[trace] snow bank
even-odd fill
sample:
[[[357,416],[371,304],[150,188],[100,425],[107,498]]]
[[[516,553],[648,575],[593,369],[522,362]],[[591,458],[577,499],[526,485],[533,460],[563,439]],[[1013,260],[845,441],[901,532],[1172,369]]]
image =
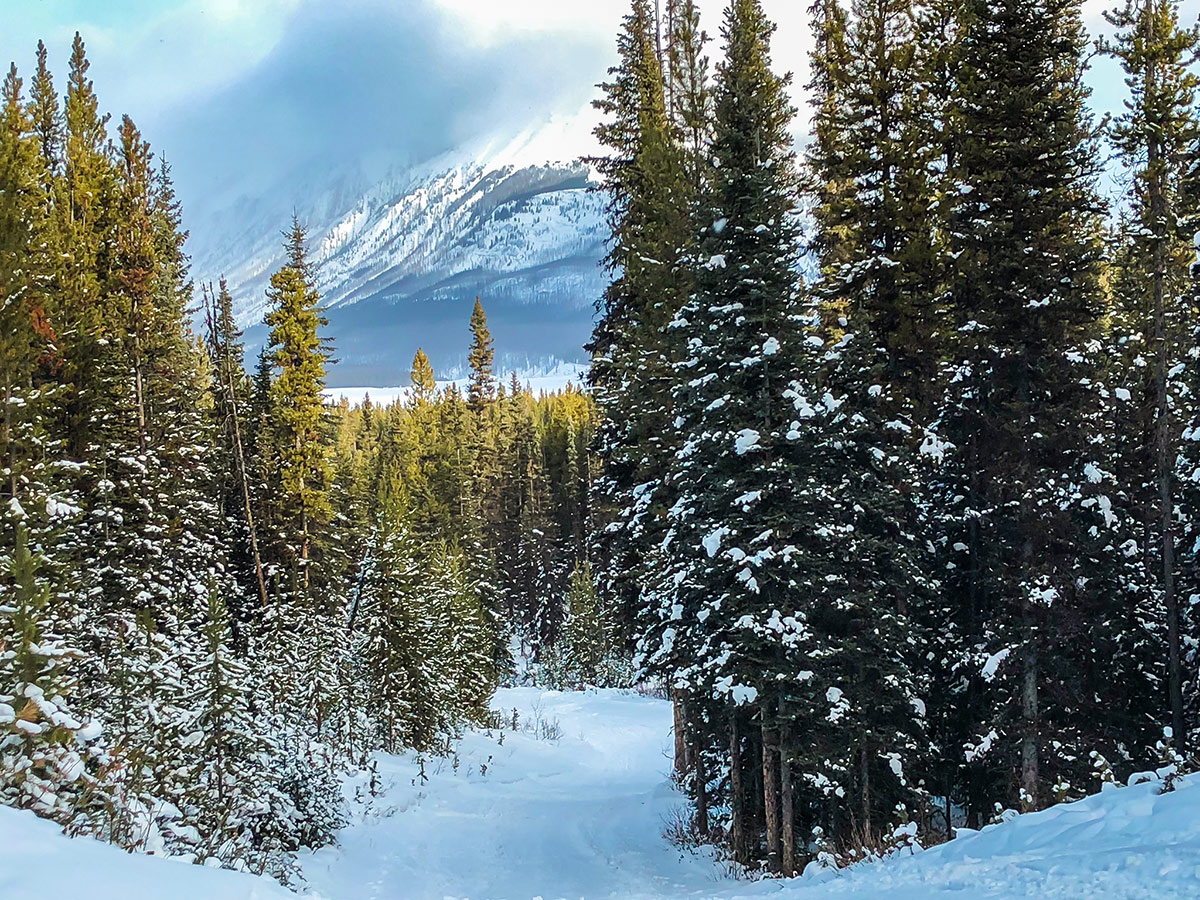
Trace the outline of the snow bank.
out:
[[[1103,898],[1109,900],[1200,898],[1200,775],[1180,780],[1174,793],[1160,794],[1161,782],[1110,790],[1075,803],[1060,805],[972,833],[961,832],[955,840],[910,857],[862,865],[835,875],[825,872],[823,884],[812,878],[774,884],[772,894],[780,900],[823,900],[834,897],[875,898],[891,900],[926,900],[943,897],[974,898]],[[758,891],[732,891],[724,897],[756,896]]]
[[[118,848],[86,838],[71,839],[63,835],[56,825],[29,812],[0,807],[0,899],[13,900],[190,900],[293,900],[297,897],[270,879],[192,865],[181,861],[128,854]]]

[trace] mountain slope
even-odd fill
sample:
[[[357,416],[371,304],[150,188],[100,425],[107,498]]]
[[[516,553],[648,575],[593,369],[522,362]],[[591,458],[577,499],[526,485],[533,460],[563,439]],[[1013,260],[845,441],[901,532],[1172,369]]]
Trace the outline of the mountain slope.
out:
[[[358,167],[343,173],[313,173],[287,191],[270,191],[254,198],[240,198],[194,223],[193,267],[200,280],[227,277],[250,342],[262,341],[261,320],[269,277],[282,261],[279,233],[291,215],[285,208],[287,196],[297,197],[295,211],[309,228],[311,252],[340,362],[331,373],[332,386],[405,384],[413,352],[423,345],[441,375],[455,375],[468,343],[467,321],[475,295],[482,297],[490,317],[502,368],[537,370],[560,360],[580,362],[606,276],[600,264],[605,251],[604,195],[596,191],[588,168],[578,163],[529,164],[522,154],[504,153],[467,162],[447,158],[373,180]]]

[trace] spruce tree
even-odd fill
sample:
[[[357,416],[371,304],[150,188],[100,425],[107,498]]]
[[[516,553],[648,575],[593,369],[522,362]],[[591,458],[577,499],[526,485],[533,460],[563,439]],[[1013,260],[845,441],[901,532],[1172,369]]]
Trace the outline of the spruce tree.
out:
[[[764,735],[775,725],[776,687],[757,663],[774,633],[771,623],[795,612],[789,572],[792,523],[785,517],[792,476],[788,441],[794,406],[788,395],[791,368],[803,348],[796,335],[799,281],[794,266],[798,254],[797,183],[788,127],[794,113],[786,97],[787,79],[772,73],[769,46],[773,29],[756,0],[735,0],[727,9],[723,30],[727,57],[716,73],[714,168],[699,256],[703,261],[694,297],[684,305],[672,324],[686,352],[677,366],[673,401],[682,438],[673,479],[678,498],[671,508],[665,572],[648,613],[641,651],[651,667],[665,666],[673,682],[725,704],[733,813],[734,857],[746,860],[749,844],[746,796],[740,783],[745,750],[760,744],[741,740],[745,705],[761,709]]]
[[[606,262],[614,276],[598,306],[600,314],[589,348],[593,358],[589,379],[603,418],[596,445],[605,467],[596,498],[610,524],[600,531],[598,552],[606,601],[636,610],[648,551],[661,539],[662,512],[669,503],[663,469],[674,447],[670,430],[673,341],[666,328],[692,289],[689,277],[695,190],[685,168],[678,127],[668,114],[655,20],[647,0],[634,0],[618,37],[619,65],[612,69],[596,107],[606,119],[594,132],[609,154],[592,161],[605,178],[612,243]],[[692,46],[674,46],[679,77],[691,81],[691,97],[680,96],[680,111],[692,117],[694,143],[704,145],[707,96],[694,14],[687,19]],[[693,178],[700,178],[699,146],[693,160]]]
[[[268,297],[270,308],[264,320],[270,330],[268,355],[275,372],[270,384],[270,447],[278,470],[272,473],[279,487],[281,512],[278,524],[283,542],[277,549],[288,571],[288,590],[305,593],[311,586],[314,537],[329,514],[330,467],[324,444],[323,399],[327,355],[318,330],[327,323],[318,305],[319,297],[312,283],[305,245],[306,231],[296,217],[286,238],[287,263],[272,276]]]
[[[1200,128],[1194,108],[1198,78],[1189,70],[1200,46],[1196,29],[1180,29],[1176,4],[1163,0],[1131,1],[1105,16],[1118,33],[1104,48],[1122,63],[1130,93],[1126,113],[1115,121],[1111,135],[1133,177],[1130,218],[1123,230],[1127,241],[1118,289],[1126,333],[1135,344],[1139,363],[1149,356],[1149,365],[1130,367],[1131,379],[1122,387],[1142,400],[1138,424],[1146,454],[1136,460],[1132,478],[1142,477],[1142,483],[1133,488],[1144,521],[1157,546],[1144,549],[1157,570],[1153,581],[1155,598],[1162,605],[1167,631],[1167,703],[1176,749],[1186,750],[1188,735],[1184,714],[1184,618],[1179,592],[1179,492],[1176,468],[1190,395],[1184,376],[1191,337],[1187,325],[1192,289],[1193,238],[1198,222],[1195,207],[1197,181],[1190,155],[1200,137]]]
[[[431,401],[436,390],[437,386],[433,368],[427,356],[419,347],[414,358],[411,373],[411,382],[413,387],[414,399],[419,403],[427,403]]]
[[[1079,485],[1086,484],[1087,449],[1075,424],[1088,407],[1088,351],[1099,313],[1097,199],[1094,191],[1095,155],[1081,72],[1084,42],[1077,4],[1067,0],[974,0],[966,5],[958,82],[953,100],[956,135],[951,176],[958,189],[951,218],[951,248],[957,265],[949,295],[950,328],[955,337],[937,435],[951,446],[939,471],[943,494],[936,504],[943,521],[947,596],[960,598],[951,622],[968,654],[956,667],[966,681],[972,739],[974,767],[967,800],[974,822],[1005,789],[1009,772],[1020,773],[1007,801],[1033,808],[1044,804],[1055,763],[1044,753],[1049,741],[1068,736],[1054,730],[1043,699],[1048,688],[1071,674],[1046,656],[1050,639],[1067,628],[1087,589],[1074,549],[1083,532]]]

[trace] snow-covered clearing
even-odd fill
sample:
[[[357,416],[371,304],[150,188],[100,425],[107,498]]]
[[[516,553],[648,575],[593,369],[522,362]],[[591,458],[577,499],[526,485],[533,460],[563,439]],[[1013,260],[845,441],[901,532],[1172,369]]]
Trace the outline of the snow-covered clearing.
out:
[[[535,898],[652,898],[702,900],[771,897],[780,900],[978,898],[1200,898],[1200,778],[1183,779],[1174,793],[1159,794],[1159,783],[1123,788],[995,826],[917,855],[819,877],[753,883],[733,880],[712,857],[681,852],[662,840],[664,822],[684,801],[668,784],[671,714],[666,702],[618,692],[559,693],[507,688],[494,701],[510,720],[515,707],[519,729],[466,735],[455,758],[426,760],[424,781],[413,757],[381,757],[380,774],[385,789],[372,810],[342,832],[340,844],[301,859],[313,900],[531,900]],[[0,899],[32,898],[273,900],[292,895],[264,879],[128,855],[95,842],[62,839],[53,826],[26,813],[0,808]]]

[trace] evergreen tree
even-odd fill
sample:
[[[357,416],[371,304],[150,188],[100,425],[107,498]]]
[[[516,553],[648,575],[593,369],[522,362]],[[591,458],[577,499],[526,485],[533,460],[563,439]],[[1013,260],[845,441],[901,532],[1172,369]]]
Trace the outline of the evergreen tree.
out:
[[[414,392],[414,397],[418,403],[429,403],[437,389],[434,371],[427,356],[419,347],[414,358],[411,373],[411,380]]]
[[[8,570],[3,589],[4,602],[0,607],[0,767],[0,798],[8,805],[29,808],[66,826],[72,823],[86,793],[101,801],[105,795],[98,783],[105,756],[99,723],[81,714],[74,704],[74,675],[70,670],[79,653],[55,632],[50,585],[45,576],[46,559],[30,545],[30,529],[23,514],[15,529],[15,545],[6,560]]]
[[[471,373],[468,395],[468,402],[476,416],[482,418],[496,397],[496,384],[493,372],[494,362],[494,342],[487,324],[487,317],[479,298],[476,298],[470,321],[472,340],[468,356],[468,363]]]
[[[670,510],[672,530],[664,544],[669,555],[656,597],[645,613],[650,626],[642,639],[643,654],[653,667],[665,666],[673,683],[725,703],[732,812],[731,841],[736,859],[749,858],[747,803],[741,784],[743,707],[758,700],[764,737],[775,727],[778,699],[774,682],[758,664],[765,651],[759,641],[774,642],[774,622],[789,617],[780,637],[797,627],[790,575],[792,528],[785,498],[792,494],[789,441],[794,413],[788,375],[802,348],[794,337],[798,312],[796,177],[788,129],[793,113],[786,96],[787,79],[772,73],[769,46],[773,29],[756,0],[735,0],[728,8],[723,29],[727,57],[716,73],[714,172],[699,257],[704,260],[694,297],[682,307],[673,324],[688,352],[679,363],[674,402],[682,438],[674,480],[678,498]],[[778,866],[778,833],[768,835],[769,854]],[[779,772],[764,756],[764,775]]]
[[[663,469],[673,448],[670,438],[673,342],[666,329],[691,290],[689,254],[696,185],[688,180],[676,124],[669,119],[654,17],[646,0],[634,0],[618,39],[619,65],[612,69],[596,107],[606,118],[594,133],[610,154],[592,161],[605,178],[612,242],[606,262],[614,276],[599,305],[600,314],[589,348],[593,356],[589,379],[603,418],[596,445],[605,467],[596,497],[610,523],[598,536],[605,601],[635,610],[647,574],[642,561],[662,536],[662,512],[669,504]],[[685,18],[682,9],[673,54],[678,57],[677,75],[691,83],[691,95],[680,94],[680,114],[692,117],[694,145],[707,143],[707,130],[700,127],[708,102],[694,12]],[[692,158],[692,179],[700,179],[699,146]],[[690,45],[679,44],[687,27]]]
[[[953,446],[940,469],[941,497],[935,502],[943,521],[947,596],[960,599],[943,627],[959,633],[967,655],[956,663],[957,676],[966,680],[970,740],[967,804],[976,823],[998,795],[1031,808],[1043,804],[1063,750],[1051,761],[1044,752],[1048,741],[1070,737],[1054,728],[1043,699],[1054,684],[1071,685],[1070,664],[1047,657],[1048,641],[1067,626],[1086,600],[1087,582],[1074,549],[1081,541],[1080,484],[1086,484],[1087,449],[1075,425],[1089,404],[1087,352],[1099,312],[1097,202],[1092,183],[1096,163],[1081,74],[1083,38],[1077,5],[1069,0],[976,0],[967,4],[953,114],[957,133],[951,177],[958,187],[951,219],[951,246],[956,264],[949,300],[953,345],[938,439]],[[1071,748],[1074,759],[1086,759],[1086,748]]]
[[[1106,50],[1122,62],[1130,92],[1126,113],[1116,121],[1112,136],[1134,178],[1123,268],[1117,284],[1128,336],[1135,342],[1138,363],[1150,356],[1149,366],[1130,366],[1131,381],[1122,387],[1140,398],[1138,425],[1146,455],[1136,461],[1130,477],[1144,479],[1133,488],[1140,519],[1148,526],[1143,538],[1158,545],[1144,547],[1145,561],[1157,569],[1152,581],[1155,598],[1163,607],[1167,633],[1167,703],[1176,748],[1186,749],[1188,736],[1184,715],[1184,618],[1179,597],[1179,503],[1176,468],[1190,391],[1182,377],[1191,340],[1186,323],[1192,289],[1193,236],[1198,223],[1195,207],[1197,192],[1196,173],[1189,157],[1200,136],[1194,104],[1198,78],[1189,70],[1200,45],[1197,29],[1180,29],[1176,4],[1162,0],[1131,1],[1106,16],[1118,33]]]
[[[53,184],[53,178],[58,172],[63,139],[62,113],[47,61],[47,51],[43,42],[39,40],[37,50],[37,63],[35,75],[31,84],[29,108],[28,113],[43,165],[43,189],[49,192]]]
[[[61,187],[63,202],[55,206],[59,245],[65,255],[60,280],[60,308],[55,329],[64,339],[64,380],[68,387],[65,427],[71,453],[77,459],[85,458],[93,441],[95,395],[104,392],[97,380],[105,368],[114,324],[110,315],[106,294],[115,210],[115,170],[108,151],[107,117],[100,117],[92,81],[86,77],[90,66],[82,39],[76,34],[72,49],[63,118],[64,160]]]
[[[38,148],[22,101],[21,82],[13,65],[0,91],[3,108],[0,124],[0,228],[0,389],[4,406],[0,430],[0,463],[3,467],[3,495],[16,500],[26,496],[32,468],[44,452],[37,424],[47,416],[47,402],[54,396],[50,387],[34,386],[41,362],[53,353],[53,333],[48,324],[45,308],[50,290],[51,265],[46,248],[48,230],[40,182]]]
[[[611,625],[596,588],[590,566],[586,560],[578,561],[570,577],[567,598],[567,616],[563,632],[567,666],[579,685],[609,686],[608,682],[615,673],[611,672],[615,650]]]
[[[270,384],[269,414],[271,451],[278,468],[273,474],[280,492],[281,517],[275,526],[280,529],[282,542],[276,549],[289,571],[288,590],[307,592],[310,586],[314,535],[330,513],[328,495],[330,468],[323,441],[323,392],[327,357],[318,330],[326,323],[318,306],[319,296],[313,286],[305,249],[306,232],[296,218],[286,240],[288,262],[272,276],[268,297],[270,308],[264,320],[269,329],[269,356],[276,373]]]

